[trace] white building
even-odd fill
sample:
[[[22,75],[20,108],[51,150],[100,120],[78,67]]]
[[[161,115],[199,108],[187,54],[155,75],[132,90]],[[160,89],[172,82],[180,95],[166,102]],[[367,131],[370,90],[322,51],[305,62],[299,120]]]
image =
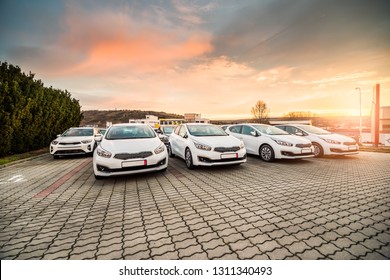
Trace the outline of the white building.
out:
[[[158,128],[160,123],[158,117],[153,115],[147,115],[146,114],[145,119],[129,119],[129,123],[138,123],[149,124],[150,126]]]

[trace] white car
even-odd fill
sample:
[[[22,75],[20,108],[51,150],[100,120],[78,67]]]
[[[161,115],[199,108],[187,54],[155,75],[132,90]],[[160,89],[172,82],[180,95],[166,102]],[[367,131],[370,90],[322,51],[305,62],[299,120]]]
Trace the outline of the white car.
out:
[[[191,169],[195,166],[208,166],[221,165],[240,164],[246,162],[246,150],[243,142],[232,136],[230,136],[218,126],[204,123],[188,123],[177,126],[170,137],[170,156],[177,156],[185,160],[187,168]]]
[[[313,143],[314,149],[314,153],[316,157],[320,157],[324,155],[350,155],[358,153],[359,147],[355,140],[349,137],[343,135],[332,133],[323,129],[314,126],[308,125],[293,125],[287,124],[285,125],[277,125],[277,127],[291,134],[300,136],[309,140]]]
[[[97,128],[89,127],[72,127],[67,130],[62,134],[57,135],[57,138],[51,142],[50,147],[50,153],[56,160],[59,156],[82,155],[88,154],[92,155],[95,148],[96,148],[97,144],[98,137],[100,136],[99,132]]]
[[[166,171],[168,163],[168,155],[166,147],[162,142],[153,129],[147,124],[140,124],[126,123],[124,124],[115,124],[110,127],[102,138],[100,144],[96,149],[93,156],[93,166],[94,174],[96,179],[117,175],[124,175],[156,171]]]
[[[245,145],[248,154],[259,155],[261,159],[267,162],[273,161],[275,159],[297,159],[314,157],[314,150],[311,141],[297,136],[292,135],[276,127],[264,124],[238,124],[229,126],[226,130],[227,133],[243,141]]]

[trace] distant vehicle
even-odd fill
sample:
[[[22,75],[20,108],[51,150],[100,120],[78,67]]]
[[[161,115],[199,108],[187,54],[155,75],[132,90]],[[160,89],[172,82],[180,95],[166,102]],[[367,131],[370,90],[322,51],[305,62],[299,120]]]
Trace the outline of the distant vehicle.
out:
[[[176,127],[169,140],[171,149],[169,151],[171,156],[177,156],[185,160],[186,165],[188,169],[192,169],[195,166],[204,166],[223,165],[240,164],[246,162],[246,150],[243,142],[229,135],[218,126],[204,123],[189,123],[185,124],[182,124]]]
[[[161,124],[160,129],[162,133],[163,134],[169,137],[173,132],[175,127],[177,126],[173,125],[162,125]]]
[[[107,129],[108,128],[99,128],[98,130],[99,134],[104,135],[106,133]]]
[[[298,125],[286,124],[284,125],[275,126],[291,134],[306,138],[312,142],[314,147],[314,154],[316,157],[320,157],[324,155],[352,155],[358,153],[359,147],[355,140],[349,137],[342,135],[330,132],[321,128],[309,125]]]
[[[95,178],[100,179],[104,177],[156,171],[166,171],[168,163],[168,154],[165,146],[150,125],[146,124],[130,123],[115,124],[110,127],[102,138],[100,144],[96,149],[93,156],[93,166]]]
[[[263,161],[270,162],[276,159],[297,159],[314,157],[314,150],[311,141],[290,134],[276,127],[264,124],[238,124],[229,126],[226,130],[227,133],[243,141],[245,145],[248,154],[259,155]]]
[[[50,147],[50,154],[53,155],[53,158],[56,159],[60,156],[83,155],[88,154],[92,155],[94,150],[97,145],[97,141],[100,135],[97,128],[89,127],[72,127],[67,130],[62,134],[57,135],[57,138],[51,142]]]

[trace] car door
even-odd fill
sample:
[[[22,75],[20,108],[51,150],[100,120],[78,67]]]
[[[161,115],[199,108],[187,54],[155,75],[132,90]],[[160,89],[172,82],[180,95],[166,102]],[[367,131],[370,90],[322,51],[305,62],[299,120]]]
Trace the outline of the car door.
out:
[[[174,144],[172,148],[175,154],[183,158],[184,158],[185,150],[185,149],[187,146],[188,135],[187,132],[185,125],[181,125],[178,131],[178,133],[179,134],[175,135]]]
[[[247,153],[253,154],[257,154],[258,152],[259,147],[258,140],[258,134],[256,130],[250,126],[246,125],[243,125],[242,127],[241,134],[242,140],[244,143]]]
[[[235,126],[231,126],[227,129],[227,133],[241,140],[242,140],[241,130],[242,126],[243,125],[233,125]]]

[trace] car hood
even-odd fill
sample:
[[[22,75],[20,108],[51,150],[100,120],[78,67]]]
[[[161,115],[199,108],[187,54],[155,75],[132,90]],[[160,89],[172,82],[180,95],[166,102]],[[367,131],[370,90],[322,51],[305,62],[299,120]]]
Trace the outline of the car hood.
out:
[[[332,134],[316,135],[319,137],[323,139],[329,139],[341,142],[355,142],[355,140],[354,139],[347,136],[342,135],[333,133]]]
[[[311,144],[311,141],[307,139],[300,136],[292,135],[267,135],[271,138],[277,140],[285,141],[295,145],[296,144]]]
[[[112,153],[135,153],[145,151],[153,151],[161,144],[162,144],[161,140],[157,137],[153,138],[133,139],[125,139],[111,140],[103,139],[100,145],[103,149]]]
[[[63,143],[69,143],[80,142],[84,140],[94,140],[94,137],[92,136],[70,136],[66,137],[59,137],[54,140]]]
[[[212,136],[198,137],[190,136],[190,140],[191,139],[196,142],[207,145],[213,147],[228,147],[239,146],[242,142],[238,139],[230,135],[226,135],[228,136]]]

